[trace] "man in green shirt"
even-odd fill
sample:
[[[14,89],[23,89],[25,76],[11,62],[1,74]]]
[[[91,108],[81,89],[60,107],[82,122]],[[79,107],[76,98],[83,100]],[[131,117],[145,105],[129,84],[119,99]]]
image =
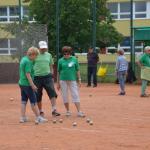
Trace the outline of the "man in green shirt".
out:
[[[42,109],[42,100],[43,88],[45,89],[48,95],[51,102],[52,108],[52,115],[55,116],[60,116],[60,113],[57,112],[56,107],[56,101],[57,95],[54,87],[54,83],[52,78],[53,72],[53,60],[51,54],[47,52],[48,47],[46,42],[45,41],[41,41],[39,42],[39,46],[40,54],[38,56],[35,60],[34,65],[34,73],[35,75],[34,82],[38,89],[37,92],[37,97],[38,107],[40,111],[41,116],[44,116],[44,113]]]
[[[138,63],[140,65],[141,69],[141,76],[142,82],[141,93],[141,97],[148,97],[147,93],[146,95],[145,93],[148,82],[149,80],[150,82],[150,73],[149,75],[150,71],[150,46],[146,46],[144,50],[144,54],[140,57],[140,59]]]

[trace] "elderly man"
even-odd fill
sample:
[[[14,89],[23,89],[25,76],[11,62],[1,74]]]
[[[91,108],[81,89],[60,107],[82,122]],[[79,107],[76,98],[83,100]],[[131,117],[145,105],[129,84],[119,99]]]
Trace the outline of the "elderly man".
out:
[[[142,81],[141,92],[141,97],[147,97],[149,96],[145,93],[148,82],[149,80],[150,82],[150,46],[146,46],[144,50],[144,54],[140,57],[138,64],[140,65],[141,69],[141,77]]]
[[[57,112],[56,107],[56,101],[57,95],[54,87],[53,78],[52,80],[53,74],[53,59],[51,54],[47,52],[48,48],[48,46],[46,42],[44,41],[40,41],[39,44],[39,49],[40,53],[36,59],[34,65],[34,73],[35,75],[34,82],[38,89],[37,92],[37,98],[38,106],[40,113],[41,116],[44,116],[44,113],[42,109],[42,99],[43,89],[45,89],[48,95],[51,102],[52,108],[52,115],[55,116],[60,116],[60,113]]]

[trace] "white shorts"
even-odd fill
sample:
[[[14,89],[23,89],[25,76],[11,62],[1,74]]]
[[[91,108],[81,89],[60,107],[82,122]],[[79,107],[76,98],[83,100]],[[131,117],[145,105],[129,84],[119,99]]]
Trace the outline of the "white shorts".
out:
[[[69,91],[70,89],[70,93],[72,98],[72,102],[76,103],[74,102],[80,102],[79,95],[78,86],[76,81],[64,81],[60,80],[61,93],[62,95],[63,101],[64,103],[68,103],[69,101]]]

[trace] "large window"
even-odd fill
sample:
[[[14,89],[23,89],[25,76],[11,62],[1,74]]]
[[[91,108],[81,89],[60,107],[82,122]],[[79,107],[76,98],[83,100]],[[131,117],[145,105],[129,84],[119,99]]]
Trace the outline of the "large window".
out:
[[[6,22],[8,17],[7,12],[7,7],[0,7],[0,22]]]
[[[108,3],[108,8],[110,11],[113,18],[114,19],[129,19],[130,17],[130,2],[121,2],[119,3]],[[150,8],[147,7],[148,6],[150,7],[150,5],[146,5],[149,3],[147,2],[148,3],[144,2],[134,2],[133,5],[133,17],[134,19],[138,19],[138,18],[140,19],[149,17],[147,15],[148,11]]]
[[[16,46],[17,47],[16,39],[0,39],[0,55],[9,55],[15,53],[17,50]]]
[[[120,18],[123,19],[130,18],[130,3],[128,2],[122,2],[124,3],[120,3]]]
[[[117,19],[118,17],[118,3],[108,3],[108,7],[112,15],[113,19]]]
[[[7,7],[0,7],[0,16],[7,16]]]
[[[0,7],[0,22],[8,22],[19,21],[19,11],[20,11],[18,6],[9,6],[5,7]],[[24,17],[28,17],[29,15],[29,10],[27,6],[23,6],[21,9],[21,14],[22,18]],[[30,21],[33,21],[33,18],[29,18]]]
[[[136,2],[135,5],[135,18],[146,18],[146,2]]]

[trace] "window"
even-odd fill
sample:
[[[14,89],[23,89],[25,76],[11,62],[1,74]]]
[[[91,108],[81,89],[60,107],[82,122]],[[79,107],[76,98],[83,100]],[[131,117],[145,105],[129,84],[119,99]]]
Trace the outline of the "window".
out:
[[[0,48],[8,48],[8,40],[6,39],[0,39]]]
[[[108,3],[108,9],[109,9],[111,13],[117,13],[118,11],[118,3]]]
[[[30,16],[29,11],[29,7],[25,7],[24,5],[23,10],[23,17],[28,18],[29,21],[33,21],[33,17]]]
[[[120,19],[125,19],[130,18],[130,3],[128,2],[123,2],[121,3],[120,4]]]
[[[7,7],[0,7],[0,22],[6,22],[7,20]]]
[[[10,11],[10,16],[19,16],[19,7],[9,7]]]
[[[111,13],[113,19],[117,19],[118,17],[118,3],[108,3],[108,5],[107,6]]]
[[[0,54],[8,54],[8,39],[0,39]]]
[[[5,50],[0,48],[0,54],[8,54],[8,50]]]
[[[0,7],[0,22],[10,22],[19,21],[20,9],[18,6],[8,6],[6,7]],[[33,17],[29,17],[29,8],[27,6],[23,6],[21,9],[21,14],[22,18],[24,17],[29,19],[27,20],[33,21]]]
[[[0,22],[6,22],[7,20],[7,18],[0,17]]]
[[[10,21],[19,21],[19,17],[12,17],[11,16]]]
[[[0,55],[7,55],[14,54],[17,50],[17,40],[15,39],[0,39]]]
[[[136,2],[135,5],[135,12],[145,12],[146,10],[146,2]]]
[[[135,18],[146,18],[146,14],[135,14]]]
[[[23,16],[28,16],[29,14],[29,8],[27,7],[23,7]]]
[[[18,44],[18,43],[17,39],[13,39],[15,38],[11,39],[10,40],[10,47],[12,48],[16,48]]]
[[[122,2],[118,3],[108,3],[108,5],[107,6],[111,13],[113,19],[130,19],[130,2]],[[133,5],[133,16],[134,14],[133,18],[138,18],[136,19],[141,18],[139,19],[143,18],[147,18],[148,17],[147,12],[148,14],[147,5],[146,7],[147,3],[145,2],[134,2]]]
[[[7,16],[7,7],[0,7],[0,16]]]
[[[128,2],[123,2],[121,3],[120,4],[120,12],[123,13],[130,13],[130,3]]]
[[[146,14],[147,13],[146,10],[146,2],[135,2],[135,18],[146,18],[147,17]]]

